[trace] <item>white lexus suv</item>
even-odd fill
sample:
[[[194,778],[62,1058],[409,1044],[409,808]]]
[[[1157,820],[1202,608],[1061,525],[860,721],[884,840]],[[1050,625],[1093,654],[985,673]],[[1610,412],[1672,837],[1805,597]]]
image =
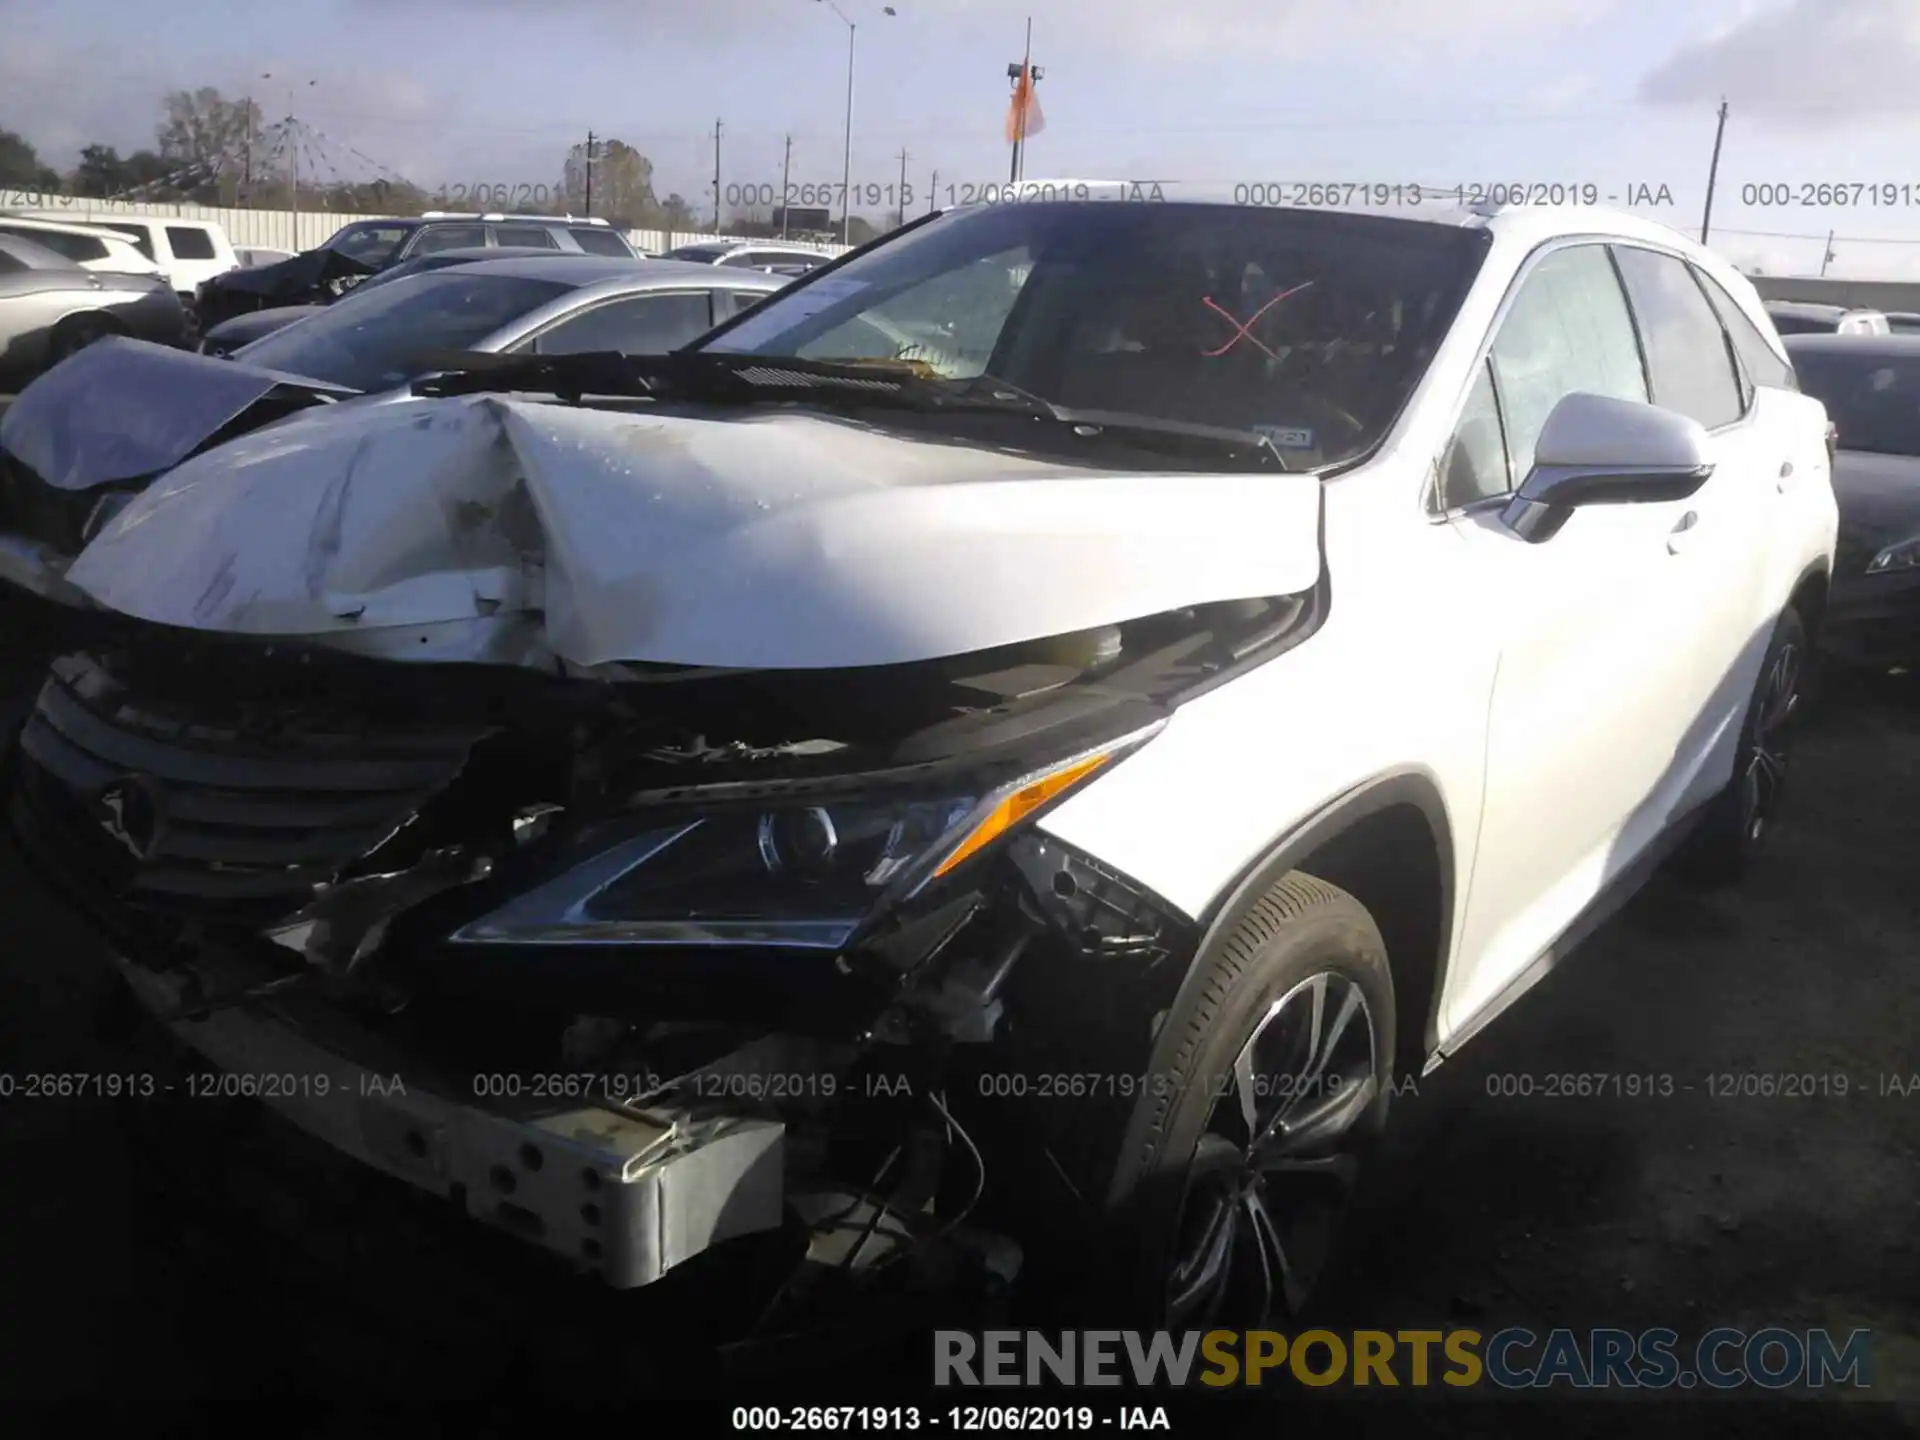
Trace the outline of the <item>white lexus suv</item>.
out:
[[[1394,1082],[1451,1056],[1669,854],[1709,882],[1736,877],[1768,833],[1836,538],[1825,413],[1802,393],[1750,282],[1669,228],[1595,209],[1376,214],[1127,201],[1005,204],[932,215],[823,268],[675,354],[488,357],[384,408],[315,406],[195,454],[121,504],[42,594],[72,626],[7,761],[8,829],[29,860],[88,915],[135,992],[183,1042],[330,1145],[630,1289],[759,1234],[805,1273],[908,1286],[964,1257],[977,1272],[1097,1275],[1157,1325],[1250,1324],[1305,1304],[1357,1167],[1386,1123]]]

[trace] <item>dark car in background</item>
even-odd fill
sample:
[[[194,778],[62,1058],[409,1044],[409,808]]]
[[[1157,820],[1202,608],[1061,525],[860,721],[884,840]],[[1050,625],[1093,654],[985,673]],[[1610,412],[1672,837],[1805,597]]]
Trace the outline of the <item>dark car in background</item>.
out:
[[[1785,338],[1803,392],[1822,400],[1837,431],[1833,483],[1839,506],[1840,529],[1830,596],[1822,633],[1829,653],[1843,662],[1877,668],[1920,667],[1920,335],[1796,334]]]
[[[237,268],[203,282],[195,293],[195,309],[202,332],[208,332],[237,316],[270,308],[328,304],[369,278],[415,258],[446,251],[478,249],[524,249],[551,254],[596,255],[611,258],[641,258],[624,236],[603,218],[430,212],[425,215],[354,222],[342,227],[319,246],[277,264],[254,268]]]
[[[170,346],[184,344],[189,330],[186,312],[165,277],[88,270],[50,249],[16,236],[0,235],[0,381],[19,384],[107,335],[124,335]]]
[[[234,317],[211,328],[203,335],[199,347],[201,353],[224,357],[255,341],[327,308],[324,304],[270,307]],[[553,252],[530,247],[477,247],[433,252],[415,257],[364,278],[347,293],[358,296],[408,276],[484,260],[544,256]]]
[[[1764,307],[1782,337],[1797,334],[1888,334],[1891,328],[1887,316],[1877,310],[1854,308],[1831,304],[1780,300],[1767,300]]]

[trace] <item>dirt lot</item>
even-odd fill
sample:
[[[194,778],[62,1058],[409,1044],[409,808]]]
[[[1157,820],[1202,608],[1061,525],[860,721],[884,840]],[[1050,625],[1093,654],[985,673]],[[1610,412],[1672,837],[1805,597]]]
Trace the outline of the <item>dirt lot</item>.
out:
[[[1705,900],[1660,881],[1467,1053],[1396,1102],[1397,1145],[1359,1219],[1346,1289],[1323,1321],[1333,1328],[1668,1326],[1690,1337],[1716,1325],[1873,1330],[1876,1397],[1920,1402],[1920,694],[1898,684],[1830,692],[1802,741],[1790,810],[1764,874],[1742,892]],[[204,1102],[185,1140],[155,1105],[13,1100],[0,1110],[0,1267],[12,1328],[8,1414],[45,1417],[18,1433],[67,1432],[110,1411],[147,1434],[199,1431],[214,1411],[268,1407],[277,1434],[393,1434],[457,1397],[474,1433],[514,1433],[581,1397],[629,1418],[708,1413],[718,1434],[734,1395],[677,1382],[660,1358],[665,1332],[600,1309],[600,1302],[403,1202],[393,1212],[423,1226],[397,1230],[368,1209],[364,1183],[317,1172],[305,1197],[253,1182],[255,1118],[242,1102]],[[1907,1406],[1808,1399],[1724,1400],[1703,1417],[1670,1399],[1579,1404],[1563,1391],[1529,1410],[1512,1398],[1422,1397],[1419,1416],[1382,1401],[1344,1402],[1341,1418],[1421,1433],[1492,1434],[1543,1419],[1559,1434],[1834,1433],[1895,1428]],[[10,905],[0,986],[0,1068],[12,1073],[105,1068],[115,1054],[98,1037],[103,986],[82,939],[9,869],[0,878]],[[1670,1095],[1547,1098],[1550,1076],[1575,1072],[1674,1077]],[[1714,1076],[1846,1076],[1847,1097],[1721,1096]],[[1299,1392],[1267,1398],[1251,1433],[1270,1433]],[[865,1381],[850,1373],[843,1401],[866,1400]]]

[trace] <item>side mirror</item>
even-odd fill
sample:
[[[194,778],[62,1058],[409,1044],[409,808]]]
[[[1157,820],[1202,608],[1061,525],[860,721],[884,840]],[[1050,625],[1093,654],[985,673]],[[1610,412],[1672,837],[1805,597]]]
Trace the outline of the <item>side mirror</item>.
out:
[[[1704,428],[1693,419],[1651,404],[1577,392],[1564,396],[1549,414],[1536,445],[1534,465],[1501,515],[1502,522],[1522,539],[1536,544],[1554,535],[1575,509],[1586,505],[1661,502],[1687,498],[1697,492],[1713,472],[1710,440]]]

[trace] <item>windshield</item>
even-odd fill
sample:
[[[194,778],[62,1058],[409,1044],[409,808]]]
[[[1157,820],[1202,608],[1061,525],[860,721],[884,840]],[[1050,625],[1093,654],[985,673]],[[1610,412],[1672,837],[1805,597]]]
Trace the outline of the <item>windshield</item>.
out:
[[[369,392],[394,388],[435,368],[432,351],[473,349],[493,333],[574,288],[557,282],[453,270],[409,277],[337,305],[235,352],[236,359]]]
[[[1804,392],[1822,401],[1838,431],[1838,444],[1842,449],[1920,456],[1920,355],[1892,357],[1885,354],[1799,350],[1792,357]]]
[[[1368,451],[1385,435],[1428,365],[1479,267],[1487,240],[1475,230],[1381,217],[1226,206],[1141,203],[1033,203],[951,213],[762,303],[747,317],[697,349],[803,359],[914,362],[919,372],[959,381],[987,375],[1062,407],[1261,432],[1301,467],[1333,464]]]

